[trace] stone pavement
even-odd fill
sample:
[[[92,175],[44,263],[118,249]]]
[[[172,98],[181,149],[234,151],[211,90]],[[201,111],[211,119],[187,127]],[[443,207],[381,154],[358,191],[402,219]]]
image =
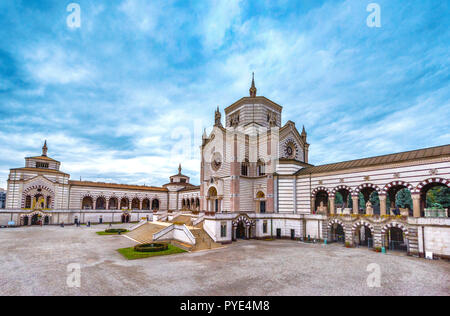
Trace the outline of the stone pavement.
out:
[[[227,247],[208,251],[188,253],[130,261],[125,260],[115,249],[133,246],[133,242],[121,236],[99,236],[94,233],[107,227],[99,226],[87,228],[65,227],[52,227],[31,227],[12,229],[0,229],[0,263],[2,270],[0,277],[0,295],[224,295],[228,296],[249,295],[450,295],[450,263],[443,261],[431,261],[403,256],[378,254],[364,249],[347,249],[337,245],[314,245],[288,241],[240,241]],[[66,281],[68,276],[67,265],[78,262],[81,266],[81,288],[68,288]],[[381,267],[381,288],[369,288],[366,281],[369,275],[367,268],[370,263],[376,263]]]

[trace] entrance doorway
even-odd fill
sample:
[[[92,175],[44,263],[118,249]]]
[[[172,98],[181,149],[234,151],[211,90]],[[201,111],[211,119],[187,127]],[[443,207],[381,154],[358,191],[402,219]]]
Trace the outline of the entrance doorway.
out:
[[[371,248],[373,248],[373,239],[372,232],[368,227],[364,226],[360,226],[355,232],[355,243],[357,246],[361,246]]]
[[[338,223],[334,223],[331,229],[331,236],[330,241],[332,242],[345,243],[345,233],[342,225]]]
[[[31,221],[31,225],[40,225],[40,220],[38,215],[36,213],[34,216],[33,214]]]
[[[243,222],[241,220],[238,225],[236,229],[236,238],[239,239],[246,239],[246,228]]]
[[[386,248],[390,250],[397,251],[407,251],[407,245],[405,241],[404,234],[403,230],[397,227],[392,227],[386,232],[385,239]]]
[[[277,239],[281,239],[282,237],[281,229],[279,228],[277,228],[276,233],[276,235]]]
[[[28,226],[29,222],[29,220],[28,216],[25,216],[23,220],[23,224],[24,226]]]
[[[129,223],[130,219],[130,215],[128,214],[123,214],[122,217],[122,223]]]

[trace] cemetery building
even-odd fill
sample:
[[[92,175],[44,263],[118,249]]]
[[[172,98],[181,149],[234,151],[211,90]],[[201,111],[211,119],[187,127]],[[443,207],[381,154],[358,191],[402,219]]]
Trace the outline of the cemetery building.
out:
[[[40,156],[25,158],[25,167],[11,169],[8,181],[6,209],[0,212],[0,226],[12,222],[20,226],[40,224],[72,224],[78,222],[137,222],[141,220],[168,220],[181,215],[188,216],[207,233],[214,242],[226,244],[239,239],[287,238],[306,241],[339,242],[351,247],[384,248],[406,252],[411,255],[424,256],[429,252],[439,257],[450,258],[450,219],[448,215],[448,205],[431,204],[427,194],[431,190],[447,196],[450,182],[450,145],[422,149],[323,165],[314,165],[309,159],[310,146],[305,126],[299,131],[293,120],[282,124],[282,106],[263,96],[258,96],[254,78],[248,95],[225,108],[223,121],[219,107],[215,112],[213,130],[202,137],[199,185],[193,185],[179,166],[178,173],[169,177],[169,182],[161,187],[103,183],[71,180],[69,175],[60,170],[61,163],[47,156],[48,149],[45,143]],[[399,194],[405,199],[400,204]]]

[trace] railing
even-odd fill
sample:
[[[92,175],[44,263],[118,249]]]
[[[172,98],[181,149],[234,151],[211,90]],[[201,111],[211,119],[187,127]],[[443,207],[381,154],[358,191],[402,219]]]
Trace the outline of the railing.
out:
[[[203,216],[199,216],[196,220],[192,222],[192,226],[195,226],[199,224],[204,221],[204,216],[202,215]]]
[[[196,245],[196,240],[194,236],[185,225],[177,225],[173,224],[169,226],[158,232],[154,234],[153,235],[153,240],[156,241],[160,239],[164,236],[176,230],[180,230],[183,231],[186,236],[189,240],[192,245]],[[185,242],[185,240],[181,240],[177,238],[176,238],[174,234],[170,239],[176,240],[181,242]]]
[[[130,228],[129,230],[132,231],[142,226],[148,222],[147,220],[141,220],[138,224]]]

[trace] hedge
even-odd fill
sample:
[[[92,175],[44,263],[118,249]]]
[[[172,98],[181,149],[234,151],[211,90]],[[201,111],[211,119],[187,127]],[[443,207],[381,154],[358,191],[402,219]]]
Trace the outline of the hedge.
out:
[[[163,251],[168,250],[168,244],[163,244],[153,243],[151,244],[144,244],[136,245],[134,248],[135,251],[140,252],[159,252]]]
[[[108,233],[126,233],[127,231],[127,229],[106,229],[105,232]]]

